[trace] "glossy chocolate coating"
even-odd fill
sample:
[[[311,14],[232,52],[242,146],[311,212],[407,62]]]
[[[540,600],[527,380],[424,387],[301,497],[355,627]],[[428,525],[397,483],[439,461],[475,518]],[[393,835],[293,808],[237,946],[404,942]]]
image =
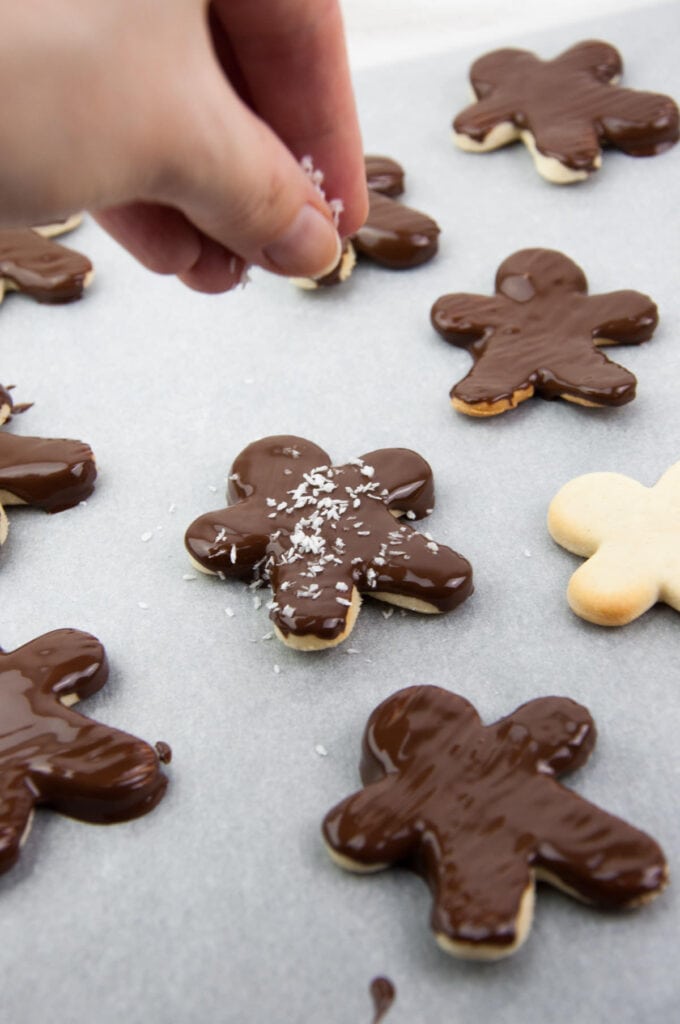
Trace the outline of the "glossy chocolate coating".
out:
[[[369,199],[369,212],[365,223],[349,240],[357,254],[390,269],[400,270],[412,268],[426,262],[434,256],[438,248],[439,226],[431,217],[394,200],[404,191],[404,171],[400,164],[389,157],[370,155],[365,157],[365,162]],[[315,280],[315,284],[322,287],[336,285],[345,280],[348,274],[341,274],[342,258],[336,268],[324,277]]]
[[[364,159],[368,189],[395,198],[404,193],[404,170],[398,162],[389,157],[372,155],[366,155]]]
[[[0,230],[0,277],[8,280],[20,291],[43,303],[64,303],[82,297],[86,276],[92,271],[92,265],[88,259],[79,253],[67,248],[29,228]]]
[[[476,362],[468,375],[451,389],[451,398],[472,407],[480,403],[515,402],[513,396],[529,397],[534,391],[545,399],[568,397],[596,405],[620,406],[635,398],[636,377],[607,357],[596,345],[608,343],[636,344],[650,339],[658,321],[657,307],[649,297],[631,289],[588,297],[584,272],[563,254],[551,250],[531,249],[517,252],[504,261],[496,274],[495,295],[490,297],[461,293],[442,296],[432,307],[431,319],[435,328],[449,343],[468,349]]]
[[[353,245],[358,253],[385,267],[399,270],[414,267],[430,260],[437,252],[440,229],[433,219],[424,214],[375,191],[369,190],[369,213],[365,223],[352,238]]]
[[[232,506],[200,516],[186,531],[185,545],[195,561],[209,571],[250,581],[255,573],[271,585],[275,597],[270,616],[283,635],[313,636],[328,641],[344,633],[353,587],[365,594],[389,594],[425,602],[440,612],[451,610],[472,592],[472,571],[467,561],[447,547],[440,546],[394,518],[390,510],[398,510],[414,520],[426,516],[435,503],[431,468],[417,453],[404,449],[381,449],[341,467],[331,467],[329,455],[310,441],[291,436],[274,436],[252,443],[237,458],[232,466],[227,497]]]
[[[72,507],[89,496],[93,492],[96,476],[96,467],[93,454],[89,446],[80,441],[64,439],[47,439],[14,435],[2,431],[0,435],[0,493],[7,492],[26,504],[40,508],[52,513]]]
[[[396,990],[394,985],[391,980],[385,977],[376,977],[371,982],[370,987],[370,991],[374,1006],[374,1011],[373,1024],[380,1024],[393,1004],[396,997]]]
[[[599,164],[601,145],[611,145],[630,155],[645,156],[661,153],[675,143],[679,136],[678,108],[669,96],[622,88],[612,82],[622,73],[622,58],[612,45],[598,41],[587,41],[575,45],[553,60],[543,61],[527,50],[503,49],[482,56],[472,67],[470,77],[478,101],[460,113],[454,121],[454,130],[481,144],[494,127],[509,123],[532,134],[539,152],[575,171],[593,172]]]
[[[323,834],[331,849],[357,866],[368,870],[402,863],[425,878],[433,894],[432,926],[437,935],[472,951],[481,946],[501,952],[517,941],[516,924],[524,894],[534,883],[535,874],[600,907],[615,909],[645,902],[662,890],[668,876],[664,853],[652,838],[562,787],[556,776],[584,765],[596,741],[595,726],[587,709],[567,698],[545,697],[530,701],[496,723],[484,727],[474,707],[466,699],[434,686],[414,686],[392,695],[371,714],[364,734],[361,773],[365,788],[337,805],[324,819]]]
[[[35,806],[45,805],[80,820],[97,823],[111,823],[131,819],[152,810],[164,794],[168,779],[160,772],[158,755],[152,746],[119,730],[88,720],[68,705],[99,690],[107,680],[108,668],[104,649],[95,637],[75,630],[63,629],[48,633],[9,653],[0,652],[0,873],[15,864]]]

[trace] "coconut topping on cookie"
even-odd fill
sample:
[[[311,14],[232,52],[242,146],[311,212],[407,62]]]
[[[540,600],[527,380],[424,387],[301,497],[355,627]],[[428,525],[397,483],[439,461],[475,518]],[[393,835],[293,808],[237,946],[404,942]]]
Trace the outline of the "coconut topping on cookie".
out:
[[[545,880],[587,903],[612,910],[645,904],[659,893],[667,882],[667,865],[662,850],[653,839],[559,784],[557,777],[586,763],[596,741],[595,725],[587,709],[566,697],[543,697],[529,701],[498,722],[484,727],[475,708],[462,697],[435,686],[413,686],[389,697],[370,715],[364,735],[361,774],[364,788],[335,807],[324,819],[323,834],[331,856],[344,868],[358,872],[374,872],[396,864],[409,867],[425,879],[434,896],[431,924],[441,948],[452,954],[474,959],[497,959],[513,953],[527,937],[531,925],[536,878]]]
[[[27,837],[35,806],[47,806],[79,820],[96,823],[111,823],[132,819],[148,812],[160,801],[168,781],[160,769],[159,760],[170,760],[167,745],[159,744],[160,750],[128,734],[90,720],[74,710],[71,705],[101,689],[108,679],[108,665],[103,647],[95,637],[77,630],[61,629],[41,636],[11,653],[0,650],[0,873],[12,868]]]
[[[345,639],[355,623],[362,594],[417,611],[433,613],[450,611],[472,592],[472,570],[465,558],[394,518],[421,519],[432,511],[434,500],[432,472],[424,458],[407,449],[381,449],[334,468],[327,453],[308,440],[286,435],[265,438],[248,446],[233,462],[227,494],[231,506],[199,517],[186,531],[186,546],[196,566],[204,572],[269,584],[274,594],[269,611],[279,637],[289,645],[304,650],[333,646]]]
[[[581,268],[560,252],[542,249],[527,249],[515,253],[504,261],[497,270],[494,297],[458,293],[442,296],[432,305],[431,322],[439,334],[450,343],[469,350],[475,363],[468,375],[451,389],[451,402],[456,410],[474,416],[492,416],[512,409],[535,394],[546,399],[560,398],[585,406],[620,406],[635,398],[636,380],[632,373],[607,358],[598,347],[617,344],[637,344],[650,339],[658,323],[657,307],[649,297],[631,289],[589,296],[586,278]]]
[[[619,87],[617,83],[623,68],[621,56],[611,44],[598,41],[585,41],[575,45],[553,60],[543,61],[529,51],[509,48],[492,52],[478,59],[472,66],[470,79],[477,101],[457,115],[454,124],[454,139],[461,148],[471,152],[486,152],[521,139],[532,153],[537,171],[550,182],[565,184],[583,180],[601,166],[601,147],[608,145],[634,156],[656,155],[671,147],[679,138],[679,108],[669,96]]]

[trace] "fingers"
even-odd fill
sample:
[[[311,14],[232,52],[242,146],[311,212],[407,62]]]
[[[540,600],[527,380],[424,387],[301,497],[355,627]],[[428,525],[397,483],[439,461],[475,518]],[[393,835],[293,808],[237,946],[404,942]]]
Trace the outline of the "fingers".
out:
[[[214,0],[214,14],[228,40],[228,73],[233,75],[237,65],[240,90],[257,113],[298,159],[309,154],[325,175],[324,188],[328,198],[340,198],[345,206],[340,225],[341,234],[350,235],[363,224],[367,211],[367,197],[361,138],[347,62],[341,14],[337,0],[261,0],[256,5],[249,0]],[[217,35],[218,54],[224,59],[225,47],[221,46]]]
[[[270,128],[245,105],[228,84],[215,60],[206,62],[204,53],[199,52],[195,67],[188,72],[200,98],[199,104],[191,92],[182,100],[182,109],[173,112],[174,132],[168,134],[166,170],[157,182],[155,198],[181,211],[187,221],[206,236],[246,262],[289,276],[318,276],[330,271],[340,258],[341,244],[330,210],[292,154]]]
[[[152,203],[135,202],[100,211],[94,215],[98,221],[109,233],[147,268],[160,274],[175,274],[192,289],[208,293],[218,293],[230,290],[242,281],[245,270],[244,261],[202,233],[178,210]]]

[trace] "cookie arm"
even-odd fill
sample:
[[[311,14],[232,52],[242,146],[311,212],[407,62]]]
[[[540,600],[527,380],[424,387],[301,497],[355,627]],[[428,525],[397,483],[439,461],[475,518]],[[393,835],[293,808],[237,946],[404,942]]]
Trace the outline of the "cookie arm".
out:
[[[549,506],[547,523],[550,534],[557,543],[576,554],[588,557],[594,554],[610,532],[627,519],[633,509],[646,500],[647,488],[635,480],[622,474],[604,472],[585,474],[573,479],[563,486],[555,496]]]
[[[587,316],[591,317],[593,337],[597,345],[612,344],[635,344],[644,342],[651,338],[658,323],[658,309],[652,299],[648,296],[633,290],[622,290],[616,292],[586,297]]]
[[[387,549],[384,565],[376,566],[374,589],[365,591],[377,599],[416,611],[427,613],[441,613],[449,611],[461,604],[472,592],[472,567],[466,559],[448,547],[429,540],[423,535],[409,530],[400,541],[396,541]]]
[[[56,749],[30,769],[30,777],[38,802],[77,819],[95,823],[112,823],[137,817],[152,809],[161,799],[167,785],[167,777],[161,772],[157,751],[148,744],[124,732],[93,722],[76,712],[66,710],[65,715],[71,736],[68,749]]]
[[[459,147],[471,152],[484,152],[500,148],[518,139],[521,133],[515,124],[513,106],[505,96],[492,94],[468,106],[456,116],[453,122],[453,139]]]
[[[88,445],[77,440],[59,439],[48,439],[4,434],[0,435],[0,490],[5,504],[22,503],[43,509],[49,512],[59,512],[76,505],[92,493],[97,473],[94,456]]]
[[[108,663],[102,644],[92,635],[75,629],[60,629],[40,636],[8,655],[10,666],[15,658],[22,667],[22,672],[26,672],[44,696],[56,696],[68,705],[78,699],[87,697],[102,688],[108,679]]]
[[[658,843],[648,835],[583,799],[577,794],[546,778],[546,786],[553,786],[553,797],[542,802],[542,818],[536,825],[536,833],[540,840],[533,865],[539,877],[583,900],[601,907],[615,909],[635,906],[650,901],[664,888],[668,874],[666,859]]]
[[[399,791],[399,779],[392,773],[371,784],[336,805],[325,817],[322,826],[322,834],[331,857],[344,869],[361,873],[383,870],[392,864],[407,860],[417,846],[418,836],[414,826],[399,815],[402,801]]]
[[[226,508],[207,513],[197,518],[187,529],[185,535],[185,546],[193,563],[200,571],[241,579],[250,579],[255,565],[265,557],[271,526],[259,507],[245,502]]]
[[[666,95],[621,88],[617,87],[603,92],[602,114],[599,119],[601,133],[608,143],[629,155],[646,156],[658,154],[668,149],[677,142],[680,134],[680,120],[678,108],[674,101]]]
[[[436,331],[449,343],[464,348],[471,347],[478,342],[482,342],[492,333],[493,329],[502,326],[505,312],[507,319],[507,304],[505,299],[465,293],[452,293],[440,297],[433,305],[431,311],[431,322]]]

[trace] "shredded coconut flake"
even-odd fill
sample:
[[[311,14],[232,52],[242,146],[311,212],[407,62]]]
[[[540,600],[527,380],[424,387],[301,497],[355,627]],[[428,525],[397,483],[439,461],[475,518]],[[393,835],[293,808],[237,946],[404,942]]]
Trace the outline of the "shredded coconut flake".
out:
[[[321,757],[327,757],[328,753],[327,749],[321,744],[316,744],[314,748],[315,752]]]
[[[151,540],[153,536],[153,532],[151,531],[147,531],[142,534],[140,538],[142,542],[147,542]]]
[[[231,607],[227,607],[224,609],[226,617],[230,618],[234,617],[235,614],[233,609]]]

